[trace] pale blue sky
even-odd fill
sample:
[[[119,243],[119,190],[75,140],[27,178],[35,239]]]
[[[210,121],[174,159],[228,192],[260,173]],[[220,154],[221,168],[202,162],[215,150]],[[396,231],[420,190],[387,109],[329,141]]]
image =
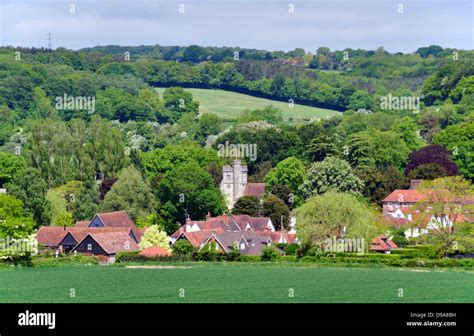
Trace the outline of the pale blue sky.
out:
[[[433,44],[460,49],[474,49],[473,0],[286,0],[261,1],[241,0],[170,0],[166,1],[148,0],[97,0],[0,0],[0,45],[41,47],[47,44],[47,32],[53,33],[53,47],[61,46],[73,49],[109,44],[130,45],[184,45],[197,44],[207,46],[236,46],[272,50],[288,50],[300,47],[313,51],[320,46],[327,46],[333,49],[353,48],[374,49],[380,46],[391,52],[411,52],[422,46]],[[70,4],[75,4],[75,13],[70,13]],[[179,4],[184,4],[184,14],[179,12]],[[289,4],[294,4],[294,13],[289,12]],[[404,4],[403,13],[399,13],[399,4]]]

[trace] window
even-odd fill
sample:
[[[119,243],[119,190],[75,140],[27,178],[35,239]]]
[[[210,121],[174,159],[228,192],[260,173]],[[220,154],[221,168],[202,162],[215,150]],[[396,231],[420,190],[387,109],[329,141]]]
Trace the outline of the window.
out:
[[[87,250],[90,251],[92,250],[92,245],[93,244],[89,243],[87,245]]]
[[[240,249],[243,250],[245,249],[245,243],[241,243],[240,245]]]

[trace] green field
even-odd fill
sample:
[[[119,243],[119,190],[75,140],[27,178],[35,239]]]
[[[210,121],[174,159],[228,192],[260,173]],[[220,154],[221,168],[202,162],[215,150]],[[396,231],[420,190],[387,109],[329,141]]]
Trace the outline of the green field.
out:
[[[176,302],[203,303],[274,303],[297,302],[320,303],[351,303],[462,302],[474,302],[474,272],[451,270],[435,271],[387,268],[341,268],[310,265],[266,264],[192,263],[188,269],[132,269],[119,266],[67,266],[40,268],[0,269],[0,303],[66,303],[70,302],[119,303],[172,303]],[[399,288],[403,289],[404,298],[398,297]],[[70,297],[71,288],[75,289],[75,298]],[[294,290],[294,297],[289,297],[290,288]],[[180,289],[184,289],[184,298],[179,296]]]
[[[213,113],[224,119],[231,120],[236,118],[246,109],[255,109],[267,106],[272,105],[282,110],[283,117],[286,121],[292,118],[296,121],[304,119],[309,119],[313,117],[320,118],[328,118],[341,113],[334,110],[313,107],[295,104],[292,108],[288,103],[256,97],[224,90],[212,89],[200,89],[190,88],[186,90],[192,93],[194,99],[200,103],[200,113]],[[162,95],[166,88],[155,88]]]

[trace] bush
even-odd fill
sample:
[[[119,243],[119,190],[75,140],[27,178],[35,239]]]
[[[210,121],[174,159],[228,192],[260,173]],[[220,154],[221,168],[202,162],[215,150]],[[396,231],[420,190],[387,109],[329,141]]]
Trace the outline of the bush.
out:
[[[117,253],[115,260],[117,263],[132,262],[136,262],[140,263],[147,262],[166,262],[187,261],[191,261],[192,259],[190,255],[180,255],[164,256],[148,257],[139,255],[139,251],[134,251],[132,252],[121,252]]]
[[[261,261],[274,261],[278,259],[279,255],[277,251],[272,247],[270,246],[266,246],[263,250],[262,254],[260,258]]]
[[[257,262],[261,261],[261,260],[260,256],[246,255],[241,255],[240,257],[240,261],[243,262]]]
[[[183,239],[184,240],[180,240],[176,241],[174,245],[172,246],[173,254],[184,255],[190,255],[193,253],[194,249],[194,248],[188,241]]]
[[[300,246],[299,245],[295,243],[291,244],[283,243],[282,243],[275,244],[276,247],[284,251],[286,255],[290,256],[295,256],[297,251],[298,250]]]

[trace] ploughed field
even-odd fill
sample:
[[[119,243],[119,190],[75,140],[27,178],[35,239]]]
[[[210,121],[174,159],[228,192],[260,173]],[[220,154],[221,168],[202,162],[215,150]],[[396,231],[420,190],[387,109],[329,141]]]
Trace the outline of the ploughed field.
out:
[[[235,119],[241,114],[243,110],[247,109],[251,110],[266,107],[264,106],[272,105],[282,110],[283,119],[288,121],[291,117],[295,122],[315,117],[322,119],[332,117],[341,113],[334,110],[294,104],[291,108],[288,103],[256,97],[239,93],[217,89],[206,89],[186,88],[185,90],[191,92],[193,99],[199,102],[200,106],[200,113],[213,113],[226,120],[230,121]],[[156,88],[157,92],[162,96],[165,88]]]
[[[108,303],[271,303],[305,302],[310,303],[398,303],[417,302],[423,303],[436,302],[474,302],[474,273],[460,270],[418,270],[403,268],[343,268],[301,264],[293,265],[273,263],[266,264],[242,263],[182,263],[175,268],[169,266],[148,268],[128,268],[121,266],[109,266],[87,265],[34,268],[0,268],[0,303],[71,303],[75,302]],[[75,292],[75,297],[71,297],[71,292]]]

